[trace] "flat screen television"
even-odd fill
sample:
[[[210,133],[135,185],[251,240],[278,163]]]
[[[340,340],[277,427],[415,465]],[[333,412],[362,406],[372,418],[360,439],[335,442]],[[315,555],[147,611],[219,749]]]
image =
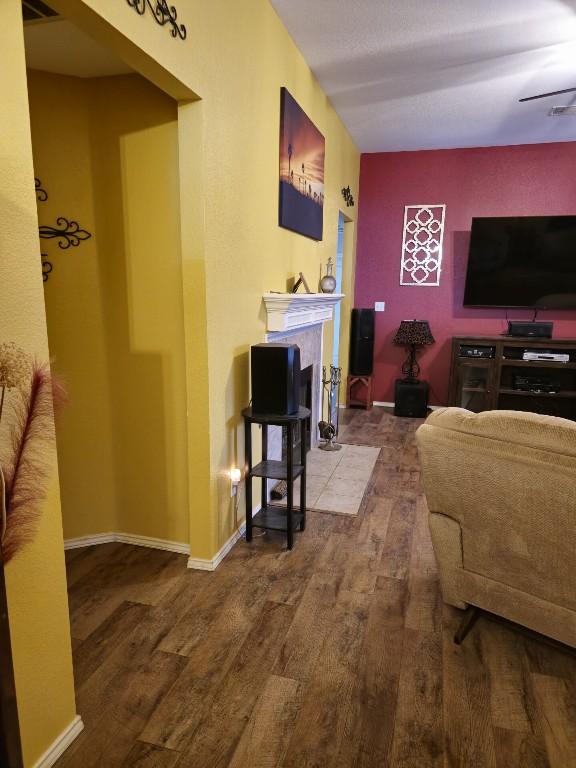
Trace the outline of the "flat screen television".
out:
[[[472,219],[471,235],[463,306],[474,307],[528,308],[537,309],[576,309],[576,216],[529,216],[523,217],[489,217]]]

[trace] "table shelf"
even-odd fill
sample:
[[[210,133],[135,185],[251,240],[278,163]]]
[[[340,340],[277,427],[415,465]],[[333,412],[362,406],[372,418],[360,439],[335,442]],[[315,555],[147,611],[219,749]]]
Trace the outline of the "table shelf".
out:
[[[262,509],[252,517],[252,526],[256,528],[286,532],[288,527],[287,512],[287,508],[269,504],[267,507]],[[295,531],[300,528],[304,519],[304,514],[298,510],[293,510],[292,515],[292,530]]]
[[[261,462],[252,468],[250,473],[252,477],[258,477],[279,480],[288,480],[288,471],[287,462],[271,460],[267,460]],[[294,464],[292,468],[294,480],[304,472],[304,466],[300,464]]]

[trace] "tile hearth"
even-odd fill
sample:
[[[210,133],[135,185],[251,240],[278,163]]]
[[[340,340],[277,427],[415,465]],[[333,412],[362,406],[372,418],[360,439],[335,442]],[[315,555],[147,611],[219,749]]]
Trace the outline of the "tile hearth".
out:
[[[313,447],[308,454],[307,465],[307,508],[319,511],[349,515],[357,515],[381,448],[342,444],[342,450],[330,453]],[[299,478],[294,485],[294,498],[297,505],[300,485]],[[285,504],[286,498],[276,503]]]

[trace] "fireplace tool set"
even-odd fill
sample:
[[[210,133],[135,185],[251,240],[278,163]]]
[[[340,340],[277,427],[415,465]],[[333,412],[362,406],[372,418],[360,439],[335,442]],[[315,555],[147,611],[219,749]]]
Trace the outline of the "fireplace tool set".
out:
[[[326,451],[336,451],[341,449],[341,445],[334,441],[338,434],[339,422],[339,395],[341,379],[341,368],[330,365],[330,373],[327,377],[327,369],[323,365],[322,386],[322,416],[325,412],[325,402],[327,406],[326,412],[327,416],[327,420],[321,420],[318,425],[319,432],[321,439],[326,441],[318,446],[319,448]]]

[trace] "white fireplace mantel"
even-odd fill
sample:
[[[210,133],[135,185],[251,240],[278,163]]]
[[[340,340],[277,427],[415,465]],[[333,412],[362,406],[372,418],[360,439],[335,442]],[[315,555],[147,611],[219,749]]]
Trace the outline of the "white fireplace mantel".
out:
[[[333,309],[343,298],[344,294],[315,293],[308,294],[290,293],[267,293],[262,296],[267,312],[267,331],[272,332],[281,332],[303,327],[331,320],[333,315]]]

